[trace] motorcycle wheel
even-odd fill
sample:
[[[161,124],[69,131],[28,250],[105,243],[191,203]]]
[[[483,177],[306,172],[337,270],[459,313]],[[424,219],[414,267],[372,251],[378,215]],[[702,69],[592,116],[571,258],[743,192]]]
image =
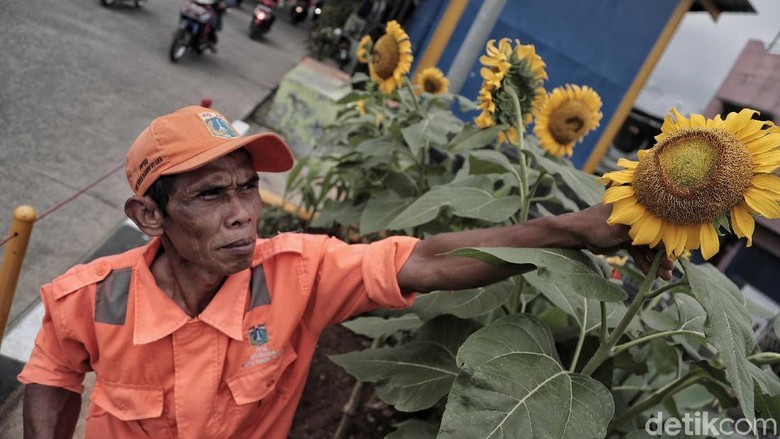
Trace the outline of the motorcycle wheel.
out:
[[[116,1],[117,0],[101,0],[101,5],[105,7],[110,7],[114,5]]]
[[[135,6],[136,8],[140,8],[144,7],[147,2],[147,0],[135,0]]]
[[[187,31],[183,29],[178,29],[175,34],[171,46],[169,55],[171,62],[176,62],[182,58],[186,54],[188,39],[188,35]]]

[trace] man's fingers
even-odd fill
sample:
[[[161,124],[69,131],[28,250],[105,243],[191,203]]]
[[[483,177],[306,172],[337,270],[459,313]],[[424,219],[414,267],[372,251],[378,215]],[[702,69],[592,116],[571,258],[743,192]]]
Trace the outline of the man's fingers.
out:
[[[648,274],[656,255],[660,251],[664,251],[661,249],[656,250],[645,246],[638,247],[633,246],[628,248],[628,251],[634,260],[638,267],[643,273]],[[664,280],[668,281],[672,279],[672,271],[674,263],[664,255],[661,260],[661,263],[657,272],[657,276]]]

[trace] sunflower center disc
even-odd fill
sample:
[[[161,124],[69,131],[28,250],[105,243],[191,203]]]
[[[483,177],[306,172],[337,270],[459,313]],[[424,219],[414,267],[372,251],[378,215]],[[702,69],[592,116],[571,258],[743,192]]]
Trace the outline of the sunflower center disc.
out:
[[[438,93],[439,89],[439,83],[435,80],[428,78],[423,82],[423,87],[424,91],[429,93],[434,94]]]
[[[748,150],[735,136],[720,129],[686,128],[673,133],[657,144],[637,167],[633,184],[639,202],[658,217],[671,222],[681,224],[696,224],[707,223],[724,214],[741,201],[753,175],[751,158]]]
[[[550,114],[548,124],[551,135],[559,144],[566,145],[575,141],[586,134],[589,120],[592,111],[585,103],[578,101],[567,101],[563,103]]]
[[[390,35],[386,34],[379,38],[373,48],[372,57],[372,61],[375,73],[381,78],[385,80],[393,76],[394,71],[400,60],[399,46],[395,39]]]

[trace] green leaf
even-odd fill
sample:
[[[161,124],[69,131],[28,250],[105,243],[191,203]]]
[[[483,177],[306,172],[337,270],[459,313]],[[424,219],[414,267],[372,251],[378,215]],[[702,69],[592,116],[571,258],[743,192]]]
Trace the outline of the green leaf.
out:
[[[449,111],[430,112],[422,121],[403,128],[401,130],[402,135],[415,157],[424,146],[438,146],[443,147],[448,144],[448,137],[451,133],[458,132],[462,126],[462,122],[458,119]]]
[[[391,221],[387,228],[397,230],[424,224],[436,218],[443,207],[451,207],[455,215],[468,218],[482,219],[493,222],[500,222],[509,218],[519,207],[518,197],[512,196],[500,198],[494,198],[491,194],[480,189],[469,187],[445,186],[439,186],[422,195]]]
[[[506,280],[484,287],[455,291],[439,291],[418,295],[411,311],[418,315],[424,320],[428,320],[443,314],[451,314],[464,319],[475,317],[489,312],[498,308],[508,300],[512,292],[513,282]]]
[[[468,157],[469,161],[469,170],[472,175],[487,174],[499,174],[508,172],[514,174],[518,173],[514,166],[504,154],[493,150],[479,150],[470,152]]]
[[[572,190],[585,203],[592,206],[600,203],[603,196],[604,190],[603,185],[597,182],[596,177],[592,175],[578,170],[572,167],[557,163],[540,155],[535,157],[541,167],[551,174],[559,175],[568,188]]]
[[[761,368],[751,363],[747,367],[749,372],[760,388],[762,392],[770,396],[776,396],[780,395],[780,379],[770,370]]]
[[[772,420],[775,421],[774,425],[776,430],[776,424],[780,419],[780,395],[774,396],[763,393],[757,384],[754,389],[756,394],[756,398],[755,405],[757,413],[759,414],[762,421],[757,424],[758,430],[759,432],[763,432],[762,426],[765,424],[767,428],[766,433],[774,433]]]
[[[600,306],[598,300],[588,299],[581,295],[578,290],[582,287],[576,283],[550,282],[547,277],[541,276],[535,272],[530,272],[523,275],[527,282],[539,291],[556,306],[574,318],[579,327],[585,327],[587,332],[600,327]],[[625,313],[625,306],[618,303],[607,303],[607,310],[608,327],[614,327],[616,323],[611,317],[619,314],[621,310]]]
[[[345,225],[357,224],[360,220],[362,211],[365,207],[365,203],[356,206],[352,204],[352,201],[345,201],[339,202],[333,201],[329,201],[325,206],[311,222],[310,226],[315,228],[326,227],[330,226],[334,222]]]
[[[385,439],[435,439],[439,428],[438,424],[432,422],[428,422],[418,419],[409,419],[396,425],[397,429],[386,436]]]
[[[424,323],[415,315],[410,313],[396,318],[371,317],[360,317],[341,324],[353,332],[374,339],[393,334],[399,331],[409,331],[419,328]]]
[[[413,411],[422,410],[433,406],[448,392],[458,372],[456,361],[457,350],[466,338],[476,329],[468,323],[451,316],[442,316],[428,322],[415,332],[414,339],[410,343],[392,347],[372,349],[328,357],[359,380],[374,382],[377,393],[383,401],[393,405],[400,411]]]
[[[559,285],[563,288],[572,290],[584,297],[609,302],[623,302],[627,297],[627,293],[615,283],[611,282],[594,269],[593,265],[589,258],[581,251],[564,249],[494,248],[462,248],[449,253],[449,255],[469,257],[493,264],[509,263],[514,264],[535,266],[538,270],[537,274],[543,281]]]
[[[450,153],[461,153],[472,150],[482,148],[493,143],[499,134],[506,127],[502,126],[496,126],[486,129],[481,129],[472,125],[465,125],[463,130],[452,140],[447,148]]]
[[[450,392],[438,438],[593,438],[606,436],[606,427],[614,414],[614,404],[610,391],[592,378],[568,372],[561,367],[554,349],[552,335],[537,319],[523,315],[510,315],[478,331],[467,340],[458,352],[458,362],[464,364]]]
[[[363,211],[360,219],[359,232],[363,236],[386,229],[391,221],[411,204],[411,199],[401,199],[393,191],[384,191],[369,199],[365,209]]]
[[[776,335],[780,336],[780,318],[775,317],[774,322],[773,328]]]
[[[754,422],[754,392],[752,375],[749,370],[750,364],[746,357],[755,347],[751,316],[747,310],[744,299],[738,289],[729,279],[710,264],[696,265],[683,258],[681,262],[688,277],[692,293],[708,314],[704,326],[704,332],[709,343],[717,349],[726,367],[726,376],[743,408],[749,421]]]

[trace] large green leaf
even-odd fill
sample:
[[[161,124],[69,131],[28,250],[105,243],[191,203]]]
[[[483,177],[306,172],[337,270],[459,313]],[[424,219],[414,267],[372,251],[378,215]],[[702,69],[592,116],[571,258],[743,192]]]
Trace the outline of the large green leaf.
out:
[[[614,414],[614,404],[610,392],[591,377],[570,373],[562,368],[555,353],[552,335],[537,319],[523,315],[510,315],[478,331],[465,342],[458,354],[458,362],[463,365],[450,393],[438,438],[600,438],[606,435],[607,426]]]
[[[508,300],[512,292],[513,284],[509,279],[488,286],[472,289],[453,291],[439,291],[418,295],[411,310],[423,319],[428,320],[443,314],[451,314],[465,319],[484,314],[498,308]]]
[[[575,192],[580,199],[589,205],[595,205],[601,202],[604,191],[603,185],[597,182],[596,178],[592,175],[578,170],[570,166],[564,165],[539,155],[536,159],[541,167],[551,174],[559,175],[568,188]]]
[[[555,305],[574,318],[579,327],[585,327],[586,333],[600,327],[601,312],[598,300],[586,298],[578,292],[580,285],[563,281],[552,282],[535,272],[530,272],[523,275],[526,281],[540,292]],[[626,308],[622,303],[607,303],[606,307],[608,327],[614,327],[618,323],[615,317],[624,315]]]
[[[417,331],[412,342],[398,346],[354,352],[329,357],[336,363],[360,380],[374,382],[379,396],[386,402],[393,405],[400,411],[413,411],[422,410],[433,406],[448,392],[458,372],[456,361],[456,353],[461,344],[476,328],[468,323],[451,316],[442,316],[428,322]]]
[[[449,255],[469,257],[493,264],[509,263],[513,264],[535,266],[540,280],[555,284],[588,298],[609,302],[621,302],[627,298],[626,292],[616,284],[603,277],[600,271],[584,253],[576,250],[562,249],[497,248],[462,248],[449,253]]]
[[[770,370],[761,368],[750,362],[747,367],[753,378],[759,386],[762,392],[770,396],[776,396],[780,395],[780,380],[776,374]]]
[[[763,392],[757,384],[754,389],[756,396],[755,405],[757,413],[759,416],[758,424],[756,426],[759,433],[778,433],[777,424],[780,420],[780,395],[771,396]],[[766,431],[764,431],[763,426],[766,426]],[[761,437],[771,437],[766,435]]]
[[[755,343],[752,327],[752,320],[740,291],[729,279],[710,264],[696,265],[683,258],[681,262],[688,277],[692,293],[708,314],[704,326],[704,332],[708,342],[718,350],[726,368],[726,378],[732,386],[749,421],[754,422],[754,396],[753,379],[749,369],[751,365],[745,357],[754,350]]]
[[[341,324],[353,332],[362,335],[375,339],[401,331],[407,331],[419,328],[423,323],[417,315],[409,313],[399,317],[387,318],[370,316],[357,318]]]
[[[386,191],[378,194],[370,199],[362,213],[360,220],[359,230],[361,235],[365,235],[386,229],[391,221],[411,203],[411,199],[403,199],[399,197],[392,191]]]
[[[387,228],[397,230],[424,224],[436,218],[442,208],[451,207],[454,214],[462,217],[480,219],[492,222],[503,222],[518,210],[520,206],[519,197],[513,196],[494,198],[492,194],[480,189],[469,187],[445,186],[438,186],[421,196],[389,223]]]
[[[513,165],[505,155],[497,151],[491,150],[479,150],[470,152],[468,157],[469,161],[469,172],[473,175],[496,173],[504,173],[508,172],[514,174],[518,172]]]
[[[463,130],[449,143],[448,150],[453,153],[460,153],[484,147],[494,142],[498,134],[507,127],[502,125],[496,126],[486,129],[481,129],[473,125],[465,125]]]
[[[428,113],[426,117],[421,121],[401,129],[401,134],[415,157],[423,147],[431,145],[440,145],[442,148],[448,144],[448,135],[459,131],[463,123],[450,112],[443,111]]]

